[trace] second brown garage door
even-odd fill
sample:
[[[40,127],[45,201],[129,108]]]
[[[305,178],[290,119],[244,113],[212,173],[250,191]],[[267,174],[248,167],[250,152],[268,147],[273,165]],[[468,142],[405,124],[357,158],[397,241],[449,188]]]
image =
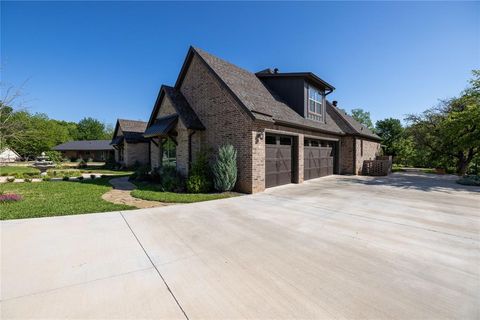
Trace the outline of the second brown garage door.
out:
[[[304,144],[304,180],[307,180],[324,176],[332,175],[334,170],[334,149],[333,151],[334,144],[330,142],[323,142],[319,140],[305,139]]]
[[[287,184],[292,182],[292,148],[293,140],[291,136],[267,135],[266,138],[265,150],[266,154],[265,159],[265,184],[266,188]]]

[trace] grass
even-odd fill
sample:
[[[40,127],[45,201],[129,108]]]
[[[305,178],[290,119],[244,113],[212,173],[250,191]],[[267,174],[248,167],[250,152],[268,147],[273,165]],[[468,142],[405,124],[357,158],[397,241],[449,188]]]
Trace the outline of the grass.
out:
[[[133,190],[131,193],[132,196],[137,198],[146,200],[163,202],[168,203],[190,203],[206,201],[234,197],[240,194],[232,192],[219,193],[197,194],[182,193],[166,192],[160,191],[157,186],[151,184],[141,183],[134,183],[137,185],[138,189]]]
[[[437,173],[436,169],[432,168],[415,168],[419,171],[423,173],[431,174],[435,174]],[[407,169],[410,167],[405,167],[398,165],[394,164],[392,168],[392,172],[403,172],[408,171],[404,169]]]
[[[37,169],[31,167],[25,166],[0,166],[0,175],[4,175],[3,176],[7,175],[11,175],[17,173],[17,174],[32,173],[39,173],[41,172]]]
[[[134,207],[123,205],[113,204],[102,199],[101,196],[112,188],[108,183],[109,178],[100,178],[93,180],[86,180],[81,182],[53,181],[45,181],[37,183],[9,183],[0,185],[0,192],[22,194],[23,200],[16,202],[0,204],[0,220],[55,216],[112,211],[134,209]]]
[[[114,175],[119,175],[132,174],[134,171],[111,170],[107,169],[103,166],[89,166],[85,168],[76,168],[67,166],[63,168],[51,168],[46,172],[52,177],[54,170],[57,174],[57,176],[63,176],[64,174],[75,175],[79,175],[82,173],[94,173]],[[31,174],[39,175],[41,173],[38,169],[28,166],[2,166],[0,169],[0,175],[3,176]]]

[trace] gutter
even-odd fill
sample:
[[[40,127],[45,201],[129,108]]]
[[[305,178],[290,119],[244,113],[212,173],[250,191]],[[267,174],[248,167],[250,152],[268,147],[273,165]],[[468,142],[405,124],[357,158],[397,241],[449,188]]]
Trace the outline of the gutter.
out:
[[[193,131],[189,133],[188,138],[188,168],[190,171],[192,160],[192,137],[196,132],[194,129]]]

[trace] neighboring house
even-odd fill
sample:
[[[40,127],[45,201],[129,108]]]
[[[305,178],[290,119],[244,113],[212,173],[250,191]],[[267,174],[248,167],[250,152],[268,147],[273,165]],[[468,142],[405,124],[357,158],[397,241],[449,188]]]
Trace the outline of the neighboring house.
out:
[[[126,167],[130,167],[137,164],[142,165],[150,164],[149,150],[150,146],[149,140],[143,136],[148,122],[136,121],[132,120],[118,119],[115,128],[113,138],[110,144],[115,148],[115,161],[120,164]]]
[[[22,160],[21,159],[21,156],[14,150],[8,147],[4,148],[5,149],[0,150],[0,163],[9,163]]]
[[[110,140],[83,140],[79,141],[70,141],[53,147],[53,150],[61,152],[64,158],[68,158],[72,160],[82,159],[86,161],[90,159],[101,162],[108,161],[109,159],[113,159],[114,153],[113,155],[114,149],[110,144]]]
[[[330,103],[325,98],[335,88],[311,72],[282,73],[268,69],[255,74],[191,46],[174,87],[162,85],[144,135],[151,139],[150,154],[152,168],[168,163],[175,166],[180,173],[187,176],[190,165],[200,150],[217,150],[220,145],[231,144],[237,149],[238,177],[236,189],[248,193],[260,192],[266,188],[289,183],[301,183],[305,180],[333,174],[361,174],[363,160],[374,159],[380,148],[380,138],[337,107],[336,102]]]

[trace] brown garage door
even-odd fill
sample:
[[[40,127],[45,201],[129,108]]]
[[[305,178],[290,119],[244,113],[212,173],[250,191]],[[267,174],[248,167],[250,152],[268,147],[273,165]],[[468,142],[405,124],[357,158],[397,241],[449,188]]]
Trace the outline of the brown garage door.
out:
[[[318,140],[309,139],[305,139],[304,144],[304,180],[306,180],[325,176],[333,174],[334,168],[334,152],[333,147],[335,145],[331,142],[325,142]]]
[[[273,135],[266,135],[266,161],[265,165],[266,175],[265,180],[266,188],[291,183],[292,181],[292,147],[293,141],[292,137]]]

